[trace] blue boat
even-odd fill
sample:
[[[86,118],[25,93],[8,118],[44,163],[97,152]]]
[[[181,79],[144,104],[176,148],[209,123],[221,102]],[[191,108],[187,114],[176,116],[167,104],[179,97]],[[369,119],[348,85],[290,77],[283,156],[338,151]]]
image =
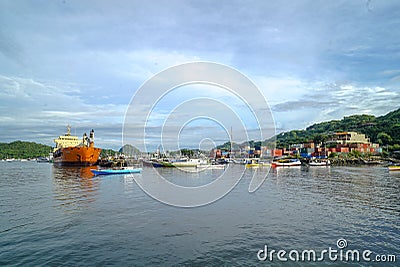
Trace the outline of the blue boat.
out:
[[[102,175],[111,175],[122,174],[141,173],[142,169],[143,168],[135,168],[125,167],[127,168],[115,169],[105,169],[91,170],[91,171],[95,176]]]

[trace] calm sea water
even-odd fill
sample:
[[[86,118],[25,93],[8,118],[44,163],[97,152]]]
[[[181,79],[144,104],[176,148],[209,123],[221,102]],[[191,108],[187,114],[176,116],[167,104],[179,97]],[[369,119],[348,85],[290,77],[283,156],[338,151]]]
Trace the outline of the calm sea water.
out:
[[[254,193],[247,193],[252,170],[248,170],[245,177],[227,196],[212,204],[197,208],[178,208],[163,204],[146,195],[130,176],[90,177],[90,170],[86,168],[58,168],[46,163],[26,162],[0,162],[0,265],[30,266],[47,265],[90,265],[161,265],[233,266],[272,265],[270,261],[258,261],[257,252],[267,244],[269,249],[300,250],[312,249],[319,251],[330,247],[337,249],[336,241],[343,237],[347,242],[347,249],[371,250],[374,254],[397,255],[397,262],[385,264],[395,266],[400,260],[400,174],[392,174],[382,167],[373,167],[289,168],[272,170],[263,185]],[[204,178],[166,169],[170,176],[183,181],[216,178],[219,170],[212,170]],[[288,261],[287,265],[343,265],[343,262],[326,261],[317,263]],[[374,265],[366,262],[353,263],[352,265]],[[283,264],[274,257],[273,266]],[[240,166],[232,166],[240,171]]]

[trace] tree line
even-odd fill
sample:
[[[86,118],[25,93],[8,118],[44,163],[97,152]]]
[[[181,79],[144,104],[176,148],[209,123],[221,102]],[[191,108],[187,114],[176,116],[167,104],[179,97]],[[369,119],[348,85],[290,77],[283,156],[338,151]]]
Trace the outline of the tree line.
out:
[[[0,159],[14,158],[21,159],[25,159],[41,157],[45,157],[49,156],[49,153],[52,152],[52,147],[47,145],[40,144],[33,142],[19,141],[15,141],[10,143],[0,143]]]

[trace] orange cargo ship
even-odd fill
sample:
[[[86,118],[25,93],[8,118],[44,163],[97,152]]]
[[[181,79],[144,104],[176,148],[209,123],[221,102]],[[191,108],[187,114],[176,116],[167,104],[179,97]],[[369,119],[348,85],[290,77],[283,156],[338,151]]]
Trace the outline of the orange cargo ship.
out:
[[[99,158],[101,150],[100,148],[94,148],[94,130],[92,129],[90,133],[90,138],[87,137],[86,132],[83,136],[83,140],[79,140],[77,136],[72,136],[70,133],[70,126],[67,126],[67,133],[59,138],[54,140],[56,147],[54,148],[53,155],[54,164],[65,165],[90,166],[96,164]]]

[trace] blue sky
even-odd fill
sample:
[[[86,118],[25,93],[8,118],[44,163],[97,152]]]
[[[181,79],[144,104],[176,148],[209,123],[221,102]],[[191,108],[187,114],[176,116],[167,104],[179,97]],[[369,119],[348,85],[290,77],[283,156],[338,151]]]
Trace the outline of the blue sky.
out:
[[[294,129],[302,129],[314,123],[356,114],[382,115],[399,107],[400,99],[400,1],[190,1],[23,1],[1,0],[0,5],[0,142],[8,142],[19,139],[39,142],[51,145],[54,138],[65,131],[65,125],[69,123],[78,136],[94,127],[98,146],[119,148],[125,112],[135,91],[153,75],[171,66],[192,61],[209,61],[228,65],[249,77],[264,94],[272,111],[278,132]]]

